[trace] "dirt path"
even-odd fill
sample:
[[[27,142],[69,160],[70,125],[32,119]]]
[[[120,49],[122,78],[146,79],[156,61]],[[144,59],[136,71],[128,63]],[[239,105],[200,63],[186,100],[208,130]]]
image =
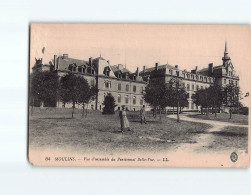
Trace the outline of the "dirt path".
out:
[[[222,122],[218,121],[208,120],[201,119],[191,118],[183,114],[184,115],[180,115],[180,120],[188,121],[192,122],[203,123],[207,124],[211,126],[212,127],[208,129],[206,133],[201,134],[197,134],[197,135],[195,138],[196,143],[192,144],[189,143],[180,145],[181,146],[177,149],[184,152],[198,152],[202,150],[206,147],[210,145],[214,140],[214,136],[216,136],[210,133],[220,131],[224,129],[224,127],[230,126],[239,127],[248,127],[248,125],[236,124],[231,123],[227,122]],[[176,119],[176,115],[168,115],[167,117]]]

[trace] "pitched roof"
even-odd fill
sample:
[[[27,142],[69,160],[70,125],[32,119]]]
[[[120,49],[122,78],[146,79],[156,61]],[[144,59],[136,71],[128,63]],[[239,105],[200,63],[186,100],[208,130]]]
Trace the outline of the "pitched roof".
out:
[[[129,72],[127,73],[132,74],[129,70],[123,67],[121,70],[118,68],[118,65],[112,65],[114,66],[110,66],[112,70],[114,73],[120,71],[123,73]]]
[[[68,66],[71,64],[76,64],[78,66],[89,66],[89,65],[88,61],[82,60],[71,58],[64,58],[61,56],[59,56],[58,59],[58,63],[59,69],[68,69]]]
[[[164,69],[169,68],[167,69],[181,70],[177,68],[168,64],[163,64],[165,65],[160,65],[159,64],[158,69]],[[154,68],[156,67],[150,67],[152,68],[147,68],[146,67],[145,72],[150,72],[156,69]],[[143,71],[140,71],[141,74]]]

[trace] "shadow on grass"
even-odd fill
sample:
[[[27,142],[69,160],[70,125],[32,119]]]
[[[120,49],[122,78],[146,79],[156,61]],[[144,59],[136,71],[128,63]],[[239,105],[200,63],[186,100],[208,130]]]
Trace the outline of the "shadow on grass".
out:
[[[75,118],[67,117],[57,117],[59,118],[52,117],[48,117],[46,118],[38,118],[41,119],[73,119]]]
[[[151,123],[161,123],[163,121],[146,121],[146,124]],[[137,123],[141,123],[141,121],[139,120],[131,120],[128,122]],[[144,126],[144,123],[143,124]]]
[[[248,135],[244,133],[227,132],[221,131],[217,132],[211,132],[212,134],[217,135],[223,136],[234,137],[244,137]]]

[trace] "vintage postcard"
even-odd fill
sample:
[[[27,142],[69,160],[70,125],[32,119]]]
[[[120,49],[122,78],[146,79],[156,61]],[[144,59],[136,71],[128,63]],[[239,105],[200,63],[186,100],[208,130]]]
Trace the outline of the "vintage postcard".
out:
[[[116,166],[151,167],[231,167],[246,168],[250,166],[250,131],[249,126],[251,47],[251,28],[247,25],[176,25],[154,24],[58,24],[32,23],[30,27],[29,107],[28,144],[28,159],[33,165],[40,166]]]

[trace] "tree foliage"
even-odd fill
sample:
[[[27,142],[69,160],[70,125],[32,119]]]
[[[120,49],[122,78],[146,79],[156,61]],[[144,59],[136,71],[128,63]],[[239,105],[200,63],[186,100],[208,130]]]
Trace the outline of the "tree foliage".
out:
[[[177,78],[174,78],[169,81],[169,85],[168,102],[168,106],[175,107],[177,107],[177,122],[179,122],[179,117],[180,107],[184,107],[188,105],[188,100],[187,100],[189,95],[186,91],[184,83],[181,79]]]
[[[241,106],[240,99],[240,88],[231,83],[232,84],[228,84],[224,89],[223,94],[223,101],[224,105],[228,106],[230,108],[229,112],[230,114],[230,120],[232,117],[233,108],[237,108]]]
[[[73,108],[72,113],[72,117],[73,119],[75,106],[78,103],[83,105],[83,111],[86,103],[87,105],[91,99],[94,98],[96,91],[97,91],[95,87],[91,88],[90,87],[86,79],[80,76],[77,76],[72,73],[68,73],[68,74],[62,77],[60,83],[60,97],[63,103],[63,104],[68,103],[72,103],[73,106],[71,107]]]
[[[30,81],[30,104],[33,106],[41,106],[41,104],[46,107],[55,107],[56,105],[57,100],[59,83],[58,82],[58,77],[56,73],[47,71],[42,72],[40,71],[36,71],[31,74]]]
[[[143,96],[144,100],[149,104],[154,107],[154,111],[155,113],[157,108],[158,108],[160,112],[160,119],[161,117],[161,113],[162,109],[168,106],[169,102],[169,89],[167,84],[161,79],[154,79],[153,81],[152,79],[146,87]]]
[[[108,93],[105,97],[103,104],[104,106],[103,110],[103,114],[114,114],[115,112],[114,110],[116,106],[116,103],[114,98],[111,93]]]

